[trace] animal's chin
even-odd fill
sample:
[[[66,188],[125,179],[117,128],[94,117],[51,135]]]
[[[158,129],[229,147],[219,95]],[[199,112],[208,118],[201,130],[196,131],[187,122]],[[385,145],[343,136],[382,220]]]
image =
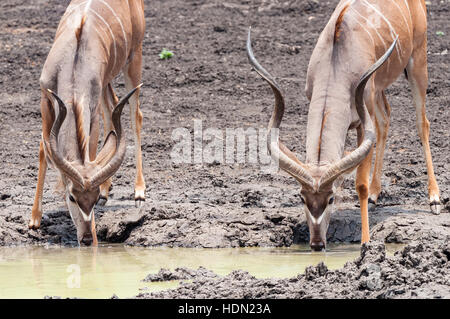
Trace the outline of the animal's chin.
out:
[[[85,243],[81,241],[79,243],[80,248],[81,247],[88,247],[92,245],[92,242],[88,243]]]
[[[94,237],[92,233],[84,233],[82,236],[78,235],[78,242],[80,246],[88,247],[92,245],[94,240]]]
[[[311,242],[310,244],[310,247],[312,251],[320,252],[321,251],[325,251],[326,247],[325,241],[320,241],[315,242]]]

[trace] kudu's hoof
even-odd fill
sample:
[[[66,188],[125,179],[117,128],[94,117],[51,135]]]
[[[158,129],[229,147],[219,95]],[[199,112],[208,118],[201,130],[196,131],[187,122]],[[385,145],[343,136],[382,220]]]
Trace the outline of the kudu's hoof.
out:
[[[30,223],[29,221],[28,228],[31,229],[36,230],[40,228],[41,220],[37,218],[31,218]]]
[[[432,213],[436,215],[439,215],[441,211],[442,206],[440,202],[441,201],[434,201],[430,202],[430,208]]]
[[[108,199],[106,197],[102,196],[100,196],[97,202],[97,205],[101,206],[105,206],[105,203],[106,205]]]
[[[135,200],[135,204],[136,208],[141,208],[143,205],[145,201],[145,199],[140,198],[136,198]]]
[[[368,211],[371,212],[375,211],[376,207],[376,202],[370,198],[368,200]]]

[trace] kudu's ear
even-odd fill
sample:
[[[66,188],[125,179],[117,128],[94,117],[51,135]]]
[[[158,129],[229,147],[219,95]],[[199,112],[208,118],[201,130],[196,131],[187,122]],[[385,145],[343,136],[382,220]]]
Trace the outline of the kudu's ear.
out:
[[[115,132],[111,131],[108,135],[103,146],[101,150],[98,154],[95,160],[96,164],[103,167],[107,163],[110,161],[114,154],[116,150],[117,140],[117,136]]]

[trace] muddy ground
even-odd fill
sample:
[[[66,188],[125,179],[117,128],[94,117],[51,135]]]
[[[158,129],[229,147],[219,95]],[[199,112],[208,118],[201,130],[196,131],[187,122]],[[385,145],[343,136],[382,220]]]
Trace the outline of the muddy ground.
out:
[[[338,1],[295,0],[291,1],[154,0],[146,2],[147,33],[144,44],[143,90],[141,97],[144,126],[142,147],[147,188],[145,206],[139,210],[134,208],[133,189],[135,173],[131,130],[127,130],[128,149],[126,159],[115,177],[111,197],[106,207],[98,207],[96,214],[97,229],[100,241],[146,246],[220,247],[255,246],[285,246],[308,241],[308,229],[303,215],[298,184],[285,173],[269,174],[262,172],[258,165],[216,163],[207,165],[173,164],[169,155],[175,143],[171,138],[173,129],[185,127],[192,132],[195,119],[202,119],[203,128],[262,128],[266,126],[272,110],[273,98],[270,88],[250,69],[245,52],[245,42],[248,25],[253,27],[253,47],[258,60],[277,77],[286,94],[287,108],[282,125],[281,135],[284,143],[304,158],[305,128],[308,106],[304,91],[307,65],[317,38]],[[38,169],[38,145],[41,133],[39,75],[53,40],[56,27],[68,1],[45,0],[7,0],[0,3],[0,141],[2,148],[0,159],[0,245],[33,244],[76,245],[75,231],[61,197],[53,192],[57,175],[54,169],[48,170],[43,203],[44,214],[41,230],[28,230],[27,225],[32,206]],[[440,216],[431,215],[428,205],[426,169],[417,133],[410,91],[403,77],[386,91],[392,108],[391,124],[382,179],[383,191],[376,212],[370,213],[371,235],[374,240],[402,243],[428,236],[441,239],[450,234],[449,171],[449,62],[450,26],[448,22],[450,2],[433,0],[428,6],[429,66],[428,115],[431,125],[431,149],[444,207]],[[345,181],[337,202],[337,212],[332,216],[327,240],[335,242],[354,242],[360,240],[360,216],[354,184],[351,178]],[[173,50],[174,58],[160,61],[158,55],[163,48]],[[120,97],[125,93],[123,80],[120,76],[114,85]],[[348,142],[349,148],[354,147],[355,136],[352,132]],[[123,118],[129,128],[129,114]]]
[[[202,267],[196,270],[179,268],[172,271],[163,269],[158,274],[149,274],[144,281],[156,281],[181,280],[180,286],[175,289],[150,293],[142,292],[135,298],[163,298],[167,299],[186,298],[206,299],[217,298],[249,299],[258,298],[327,298],[331,299],[364,298],[420,298],[450,298],[450,237],[438,240],[428,236],[424,236],[412,242],[392,257],[387,256],[383,242],[373,241],[361,247],[361,256],[354,261],[346,263],[344,267],[338,270],[330,270],[322,263],[307,268],[304,273],[292,278],[279,279],[273,278],[259,279],[242,270],[236,270],[225,276],[220,276]]]

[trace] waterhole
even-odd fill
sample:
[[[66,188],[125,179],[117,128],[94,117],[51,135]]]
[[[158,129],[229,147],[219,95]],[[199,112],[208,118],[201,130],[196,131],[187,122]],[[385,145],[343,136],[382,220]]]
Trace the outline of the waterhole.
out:
[[[329,269],[336,269],[359,256],[360,244],[341,245],[330,245],[327,252],[311,252],[307,245],[297,245],[286,248],[230,248],[214,249],[180,248],[141,248],[118,245],[101,245],[96,248],[68,248],[35,246],[25,247],[0,247],[0,298],[41,298],[48,296],[91,298],[109,298],[114,294],[121,298],[136,296],[141,290],[154,291],[176,287],[180,283],[177,281],[149,283],[141,281],[150,273],[157,273],[161,268],[174,269],[178,267],[198,268],[202,266],[220,275],[226,275],[234,270],[240,269],[245,270],[257,278],[275,277],[280,278],[292,277],[302,273],[306,267],[323,261]],[[388,245],[387,252],[391,254],[400,247]]]

